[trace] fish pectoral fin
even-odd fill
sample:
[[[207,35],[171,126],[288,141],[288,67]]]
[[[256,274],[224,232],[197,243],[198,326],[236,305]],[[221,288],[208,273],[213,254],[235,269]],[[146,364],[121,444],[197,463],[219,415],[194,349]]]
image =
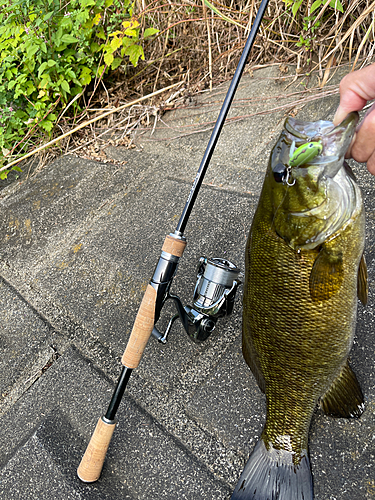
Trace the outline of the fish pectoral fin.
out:
[[[342,284],[343,278],[343,264],[341,252],[328,252],[323,245],[314,263],[310,276],[309,283],[311,300],[316,301],[320,301],[327,300],[333,296],[338,291]]]
[[[320,405],[322,409],[327,415],[335,417],[352,418],[357,418],[364,412],[364,397],[358,381],[354,372],[346,361],[338,375],[325,395],[321,398]]]
[[[368,276],[366,263],[364,253],[361,258],[358,270],[357,285],[357,294],[359,298],[363,305],[366,305],[368,300]]]

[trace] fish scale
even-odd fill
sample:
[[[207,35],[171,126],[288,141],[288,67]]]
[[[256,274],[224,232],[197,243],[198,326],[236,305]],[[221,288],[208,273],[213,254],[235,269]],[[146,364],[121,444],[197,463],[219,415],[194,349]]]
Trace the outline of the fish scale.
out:
[[[306,128],[312,135],[318,127],[323,145],[321,155],[293,168],[286,164],[295,183],[285,183],[280,175],[280,162],[290,157],[291,135],[293,127],[303,132],[303,122],[289,122],[272,152],[263,187],[246,246],[246,273],[243,304],[243,354],[267,399],[267,418],[262,434],[241,476],[231,500],[313,500],[312,479],[308,455],[308,433],[313,413],[319,401],[326,414],[338,416],[359,416],[363,410],[363,398],[358,382],[347,361],[354,335],[356,322],[357,294],[365,301],[367,282],[363,253],[365,234],[365,215],[360,192],[344,162],[344,156],[359,117],[353,113],[336,129],[328,122],[318,122],[316,129],[311,122]],[[331,153],[325,162],[329,165],[329,176],[324,169],[324,143]],[[317,184],[314,189],[306,190],[306,179]],[[341,199],[323,199],[322,192],[326,196],[337,197]],[[314,228],[318,238],[314,247]],[[327,130],[330,139],[324,138]]]

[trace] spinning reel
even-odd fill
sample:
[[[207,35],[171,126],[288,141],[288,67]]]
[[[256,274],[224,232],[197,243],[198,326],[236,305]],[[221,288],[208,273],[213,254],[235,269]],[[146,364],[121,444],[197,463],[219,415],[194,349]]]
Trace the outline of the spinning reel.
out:
[[[201,257],[199,261],[197,272],[197,278],[193,298],[193,306],[188,305],[184,306],[178,296],[168,293],[166,300],[171,299],[174,301],[177,312],[170,320],[163,335],[154,325],[152,334],[159,342],[166,343],[168,335],[175,320],[179,318],[184,328],[188,335],[194,342],[198,343],[202,342],[208,338],[215,328],[218,319],[230,315],[233,310],[235,297],[238,286],[241,282],[243,274],[238,267],[226,259],[216,258],[209,259],[205,257]]]

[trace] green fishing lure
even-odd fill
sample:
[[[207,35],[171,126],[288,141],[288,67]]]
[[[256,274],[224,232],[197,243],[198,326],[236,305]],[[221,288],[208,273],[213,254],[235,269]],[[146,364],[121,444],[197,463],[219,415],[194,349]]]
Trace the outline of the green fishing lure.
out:
[[[322,144],[319,142],[312,142],[306,143],[302,145],[295,149],[295,143],[294,140],[290,149],[290,158],[289,163],[290,167],[297,167],[301,165],[305,164],[309,162],[318,155],[322,152],[323,148]]]

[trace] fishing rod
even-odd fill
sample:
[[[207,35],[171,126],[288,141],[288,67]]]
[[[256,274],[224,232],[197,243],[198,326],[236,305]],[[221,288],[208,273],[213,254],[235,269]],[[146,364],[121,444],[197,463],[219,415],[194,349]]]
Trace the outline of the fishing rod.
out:
[[[100,476],[106,454],[117,422],[116,414],[133,369],[137,368],[151,334],[164,344],[174,321],[179,318],[191,339],[196,342],[204,341],[214,329],[218,318],[231,314],[233,307],[235,295],[242,274],[236,266],[225,259],[208,259],[204,257],[200,259],[193,306],[183,306],[178,296],[170,294],[170,288],[177,269],[178,263],[183,254],[187,243],[183,234],[230,107],[243,72],[266,8],[269,0],[262,0],[239,62],[224,101],[175,232],[167,235],[164,241],[160,257],[144,295],[136,317],[130,337],[121,360],[123,367],[106,413],[99,419],[93,434],[77,470],[78,477],[84,482],[95,482]],[[173,300],[178,313],[172,317],[164,334],[155,327],[164,303],[169,299]]]

